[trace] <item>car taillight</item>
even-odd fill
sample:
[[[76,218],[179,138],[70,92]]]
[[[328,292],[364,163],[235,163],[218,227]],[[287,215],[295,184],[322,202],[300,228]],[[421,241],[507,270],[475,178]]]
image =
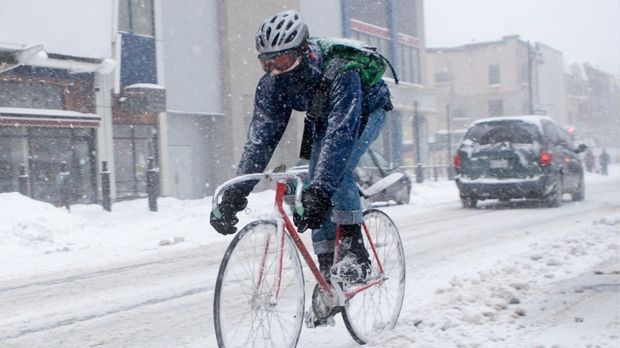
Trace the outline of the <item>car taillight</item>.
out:
[[[462,163],[462,159],[460,154],[458,153],[454,156],[453,163],[454,161],[454,166],[456,169],[460,169]]]
[[[542,166],[548,166],[551,164],[552,160],[552,155],[551,153],[541,149],[539,161],[541,167]]]

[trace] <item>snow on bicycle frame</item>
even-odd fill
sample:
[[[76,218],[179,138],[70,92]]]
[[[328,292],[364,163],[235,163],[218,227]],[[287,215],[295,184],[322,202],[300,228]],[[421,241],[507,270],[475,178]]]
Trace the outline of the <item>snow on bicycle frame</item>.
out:
[[[339,306],[343,306],[348,299],[369,288],[380,284],[386,280],[383,276],[383,266],[378,256],[377,251],[366,224],[362,223],[363,229],[376,261],[380,274],[364,284],[344,292],[337,286],[331,287],[321,273],[284,208],[284,196],[292,195],[291,186],[286,184],[289,180],[296,181],[296,187],[303,187],[303,181],[301,177],[291,173],[283,173],[268,172],[242,175],[229,180],[219,186],[213,196],[212,205],[216,206],[220,195],[228,186],[247,181],[254,181],[265,179],[276,181],[275,207],[278,213],[273,213],[277,223],[277,232],[286,230],[303,257],[324,293],[336,297]],[[368,197],[381,191],[400,179],[399,173],[395,173],[377,182],[366,190],[360,189],[361,196]],[[279,235],[278,262],[280,268],[278,272],[280,275],[282,262],[284,243],[284,233]],[[336,243],[334,257],[338,260],[342,229],[338,225],[335,239]],[[302,190],[295,190],[295,209],[299,212],[303,211],[301,200]],[[258,287],[263,276],[265,258],[260,266],[258,277],[259,281]],[[275,299],[279,299],[280,283],[277,285]],[[270,237],[265,242],[266,251],[270,242]]]

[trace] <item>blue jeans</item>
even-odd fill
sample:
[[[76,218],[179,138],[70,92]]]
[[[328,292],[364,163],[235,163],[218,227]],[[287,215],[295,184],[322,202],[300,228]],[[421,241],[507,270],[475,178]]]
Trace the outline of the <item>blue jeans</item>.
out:
[[[327,215],[326,219],[321,228],[312,231],[313,246],[315,254],[320,254],[334,252],[335,247],[334,242],[336,235],[336,230],[337,224],[346,225],[361,224],[363,220],[360,196],[355,177],[353,172],[361,157],[378,137],[383,126],[387,112],[381,108],[369,115],[367,123],[362,133],[357,140],[350,158],[348,162],[338,189],[331,198],[334,206]],[[312,180],[320,151],[320,144],[315,142],[309,163],[309,172]]]

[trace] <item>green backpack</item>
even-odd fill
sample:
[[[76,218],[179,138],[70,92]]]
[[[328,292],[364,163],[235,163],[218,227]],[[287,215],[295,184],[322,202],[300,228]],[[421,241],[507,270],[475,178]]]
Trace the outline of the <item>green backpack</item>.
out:
[[[359,71],[361,82],[364,87],[372,86],[381,80],[389,62],[382,55],[377,52],[377,48],[355,40],[336,38],[312,38],[308,41],[317,45],[321,51],[326,62],[325,67],[324,78],[332,80],[336,77],[337,73],[350,70],[355,70]],[[392,68],[393,75],[397,84],[397,78]],[[328,74],[334,74],[330,77]]]
[[[304,121],[304,128],[299,158],[310,159],[312,144],[312,135],[314,128],[314,121],[321,117],[327,100],[332,83],[339,74],[345,71],[354,70],[359,72],[361,82],[363,87],[368,87],[380,82],[388,65],[393,75],[396,84],[398,84],[398,78],[392,66],[387,59],[377,52],[377,48],[355,40],[336,38],[310,38],[308,42],[319,47],[325,62],[325,66],[323,70],[321,86],[311,102],[311,106]],[[362,123],[361,132],[366,123],[368,115],[362,115]]]

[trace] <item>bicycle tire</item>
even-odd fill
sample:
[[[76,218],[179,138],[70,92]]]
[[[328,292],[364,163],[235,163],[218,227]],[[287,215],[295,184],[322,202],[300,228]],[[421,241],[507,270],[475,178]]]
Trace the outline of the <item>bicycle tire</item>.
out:
[[[364,220],[367,226],[384,269],[384,273],[388,278],[381,284],[362,291],[348,301],[341,313],[346,327],[353,339],[360,344],[366,344],[372,335],[382,330],[395,328],[401,311],[405,287],[405,273],[406,275],[404,252],[401,240],[395,224],[387,214],[377,209],[369,209],[364,212]],[[364,242],[370,254],[374,274],[379,274],[379,270],[374,255],[370,249],[367,239],[364,235]]]
[[[274,302],[274,289],[277,285],[277,247],[281,241],[275,243],[277,226],[274,221],[260,220],[249,224],[239,231],[228,247],[220,265],[214,292],[214,323],[218,347],[259,347],[263,346],[276,347],[295,347],[298,341],[304,318],[305,292],[302,268],[299,256],[290,237],[285,233],[284,253],[282,259],[282,279],[279,298]],[[265,265],[262,272],[260,268],[261,263]],[[264,242],[268,237],[270,242]]]

